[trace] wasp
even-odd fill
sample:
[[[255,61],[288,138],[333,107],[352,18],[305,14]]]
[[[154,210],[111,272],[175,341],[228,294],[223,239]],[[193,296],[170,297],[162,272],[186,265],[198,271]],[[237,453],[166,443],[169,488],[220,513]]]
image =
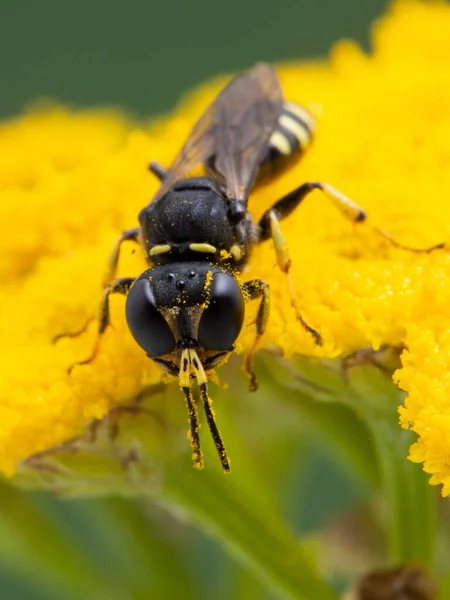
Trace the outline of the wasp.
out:
[[[190,426],[188,434],[192,447],[194,466],[203,468],[203,456],[200,443],[198,413],[192,390],[193,379],[197,382],[208,426],[224,472],[230,471],[230,462],[216,423],[208,390],[207,373],[223,362],[234,349],[234,345],[243,325],[246,300],[258,301],[254,341],[244,360],[244,367],[249,376],[251,390],[256,389],[257,383],[252,365],[254,355],[268,322],[270,305],[270,286],[259,278],[241,284],[238,276],[250,259],[253,247],[269,239],[273,240],[278,264],[287,277],[293,308],[300,324],[312,337],[316,344],[322,344],[321,334],[307,323],[299,310],[290,271],[291,262],[280,224],[313,190],[320,190],[354,223],[366,220],[366,213],[349,198],[326,183],[306,182],[278,200],[255,222],[247,209],[249,196],[264,174],[274,177],[301,156],[313,137],[315,122],[311,113],[304,107],[285,100],[276,72],[269,64],[260,63],[248,72],[237,76],[223,89],[199,119],[170,167],[166,168],[156,162],[150,163],[150,170],[160,181],[160,186],[150,203],[138,215],[139,226],[125,231],[117,240],[110,256],[98,313],[98,337],[91,356],[77,365],[87,364],[94,359],[102,335],[110,324],[109,301],[112,294],[126,294],[126,319],[131,334],[150,359],[178,380],[186,402]],[[145,252],[150,267],[137,278],[115,278],[121,247],[126,240],[139,244]],[[190,177],[191,171],[204,165],[206,176]],[[399,246],[387,233],[380,233]]]

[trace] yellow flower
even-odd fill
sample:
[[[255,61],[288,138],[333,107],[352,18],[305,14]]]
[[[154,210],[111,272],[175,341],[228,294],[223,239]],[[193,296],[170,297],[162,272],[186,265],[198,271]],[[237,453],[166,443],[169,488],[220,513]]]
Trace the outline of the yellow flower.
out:
[[[285,277],[277,267],[271,242],[257,248],[244,279],[261,278],[270,283],[273,307],[263,345],[280,347],[286,358],[299,354],[332,357],[367,346],[377,349],[382,345],[407,346],[395,381],[409,394],[400,412],[403,427],[412,427],[419,437],[411,450],[411,460],[423,462],[433,484],[443,484],[443,494],[450,495],[450,383],[447,375],[450,346],[450,254],[444,250],[421,255],[392,247],[375,233],[371,226],[383,228],[405,245],[423,247],[450,240],[448,191],[450,187],[450,79],[448,75],[450,6],[443,2],[423,3],[398,1],[374,30],[374,50],[369,57],[350,41],[337,44],[328,62],[288,64],[278,69],[286,98],[320,108],[321,118],[313,147],[297,167],[251,195],[250,210],[256,219],[279,197],[305,181],[325,181],[346,193],[367,211],[369,225],[352,226],[317,191],[281,225],[292,255],[292,272],[300,305],[307,322],[320,331],[326,344],[318,349],[294,318]],[[20,460],[77,436],[91,419],[103,417],[111,407],[136,396],[143,386],[161,381],[160,371],[135,344],[124,323],[123,298],[113,298],[112,327],[106,332],[94,364],[76,369],[68,376],[67,366],[88,356],[95,338],[95,325],[81,338],[50,343],[54,334],[78,328],[95,310],[106,260],[114,240],[125,229],[136,225],[138,212],[154,194],[157,184],[145,167],[151,158],[168,165],[197,117],[223,85],[222,79],[191,96],[174,114],[147,127],[138,127],[117,114],[102,112],[71,112],[59,107],[45,107],[3,124],[0,129],[0,254],[1,296],[0,333],[3,347],[0,382],[0,470],[12,476]],[[126,247],[121,258],[120,276],[136,276],[147,267],[142,255]],[[236,350],[241,353],[251,345],[255,328],[245,326]],[[247,311],[248,324],[254,319],[255,309]]]

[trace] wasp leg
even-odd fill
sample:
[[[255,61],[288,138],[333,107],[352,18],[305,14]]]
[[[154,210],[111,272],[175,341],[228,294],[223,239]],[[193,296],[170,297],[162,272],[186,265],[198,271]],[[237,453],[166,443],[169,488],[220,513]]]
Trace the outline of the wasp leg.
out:
[[[305,320],[302,316],[297,304],[297,300],[293,283],[290,273],[291,260],[287,246],[282,234],[280,226],[279,219],[288,215],[302,199],[298,200],[293,207],[294,201],[289,195],[283,198],[264,214],[260,222],[260,241],[272,238],[275,248],[278,264],[280,268],[286,275],[288,279],[292,308],[293,306],[297,318],[305,330],[313,337],[314,341],[317,345],[323,345],[323,340],[319,332],[312,328]]]
[[[117,293],[126,295],[134,282],[136,278],[120,278],[108,284],[103,291],[99,304],[98,315],[98,329],[96,342],[89,358],[79,362],[75,363],[69,367],[68,372],[70,374],[74,367],[88,364],[92,362],[96,355],[99,347],[101,337],[110,323],[110,312],[109,299],[111,294]]]
[[[103,287],[106,287],[115,278],[119,259],[121,246],[122,242],[131,240],[136,243],[140,244],[140,228],[136,227],[124,231],[115,243],[108,259],[107,266],[103,281]]]
[[[165,178],[167,174],[168,169],[167,169],[157,161],[153,161],[151,162],[150,162],[148,167],[151,173],[153,174],[162,182]]]
[[[94,316],[90,316],[85,323],[81,328],[75,331],[70,332],[66,332],[60,333],[54,336],[51,343],[55,343],[61,339],[66,337],[73,338],[77,337],[81,335],[85,332],[86,332],[90,324],[95,318]]]
[[[264,333],[268,321],[270,309],[270,292],[268,284],[261,280],[256,279],[243,284],[243,293],[252,300],[261,298],[256,318],[256,337],[251,347],[247,352],[244,362],[244,369],[250,379],[250,391],[255,391],[258,387],[257,379],[253,369],[253,359],[259,343]]]
[[[308,194],[317,189],[322,191],[340,212],[354,223],[360,223],[366,221],[367,215],[364,210],[348,197],[330,185],[322,182],[306,182],[282,198],[277,202],[263,216],[260,222],[261,232],[260,241],[268,240],[272,235],[270,213],[275,212],[275,216],[280,220],[288,216],[304,199]],[[444,248],[446,243],[441,243],[427,248],[421,249],[407,246],[400,243],[387,232],[376,227],[372,227],[373,230],[394,246],[408,251],[415,252],[429,253],[434,250]]]

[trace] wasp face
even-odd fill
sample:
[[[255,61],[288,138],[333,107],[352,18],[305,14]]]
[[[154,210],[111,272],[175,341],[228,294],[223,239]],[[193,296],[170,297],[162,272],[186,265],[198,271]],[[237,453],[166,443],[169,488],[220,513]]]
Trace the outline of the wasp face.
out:
[[[132,286],[127,297],[126,316],[129,328],[137,343],[144,349],[148,356],[173,375],[180,374],[181,358],[184,349],[193,349],[206,370],[213,368],[233,349],[233,345],[241,330],[244,317],[244,300],[239,284],[230,273],[208,263],[200,262],[182,263],[157,266],[143,273]]]

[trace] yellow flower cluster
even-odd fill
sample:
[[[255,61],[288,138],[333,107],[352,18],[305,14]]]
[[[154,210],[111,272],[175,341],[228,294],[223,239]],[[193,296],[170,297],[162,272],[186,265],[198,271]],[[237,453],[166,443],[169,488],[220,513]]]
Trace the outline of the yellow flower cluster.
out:
[[[137,214],[155,192],[157,183],[145,168],[150,158],[169,164],[196,118],[224,83],[222,79],[196,93],[169,118],[138,128],[119,115],[105,112],[71,112],[59,107],[43,107],[0,126],[0,302],[0,335],[2,342],[0,369],[0,470],[11,476],[19,460],[75,436],[90,419],[103,417],[110,406],[128,400],[146,383],[160,380],[160,372],[134,343],[125,325],[122,297],[112,299],[112,326],[105,335],[96,362],[66,375],[67,366],[88,356],[95,338],[95,324],[81,338],[50,343],[55,334],[80,327],[96,309],[105,263],[113,242],[122,230],[137,225]],[[287,99],[320,108],[321,116],[314,146],[297,167],[251,196],[250,209],[256,218],[277,199],[304,181],[326,181],[353,198],[368,212],[370,224],[387,230],[405,245],[423,247],[450,240],[450,76],[450,6],[443,2],[398,1],[374,31],[372,55],[367,56],[351,41],[337,44],[328,63],[290,64],[278,70]],[[304,318],[323,335],[325,346],[318,349],[296,321],[290,304],[287,281],[277,267],[271,242],[258,247],[244,279],[261,278],[271,284],[272,310],[264,344],[281,346],[287,358],[296,353],[332,356],[367,346],[406,345],[402,368],[396,375],[400,386],[410,394],[401,410],[402,425],[414,428],[419,437],[411,452],[411,460],[423,462],[425,470],[433,474],[432,483],[444,483],[443,494],[450,494],[450,380],[447,374],[450,350],[450,253],[444,250],[420,255],[393,248],[365,224],[352,226],[316,191],[282,226],[292,257],[292,273]],[[144,257],[128,246],[122,253],[119,276],[133,276],[145,270]],[[245,326],[238,345],[239,353],[250,347],[254,330]]]

